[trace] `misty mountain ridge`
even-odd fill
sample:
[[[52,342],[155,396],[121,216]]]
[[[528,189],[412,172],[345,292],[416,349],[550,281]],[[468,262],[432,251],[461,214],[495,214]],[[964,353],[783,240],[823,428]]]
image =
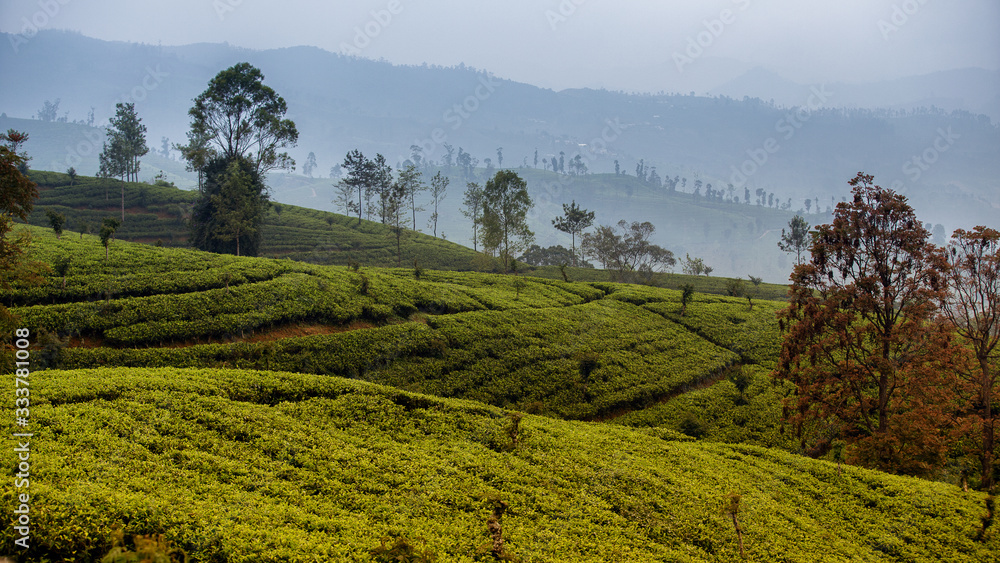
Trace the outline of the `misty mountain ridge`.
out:
[[[192,101],[219,71],[244,60],[262,69],[266,83],[284,97],[300,134],[298,146],[288,150],[301,166],[295,174],[273,181],[279,199],[290,195],[280,187],[294,185],[294,204],[332,210],[332,180],[306,179],[300,171],[308,153],[314,152],[319,163],[314,176],[323,176],[351,150],[383,154],[396,166],[411,156],[411,145],[421,146],[425,160],[442,165],[447,144],[478,158],[481,175],[487,166],[521,169],[539,204],[534,228],[541,243],[557,242],[547,216],[572,199],[599,210],[598,224],[615,224],[618,219],[649,220],[658,225],[658,244],[718,258],[719,274],[746,275],[747,264],[769,262],[767,279],[780,281],[774,238],[781,232],[769,221],[750,230],[746,210],[731,209],[733,218],[665,224],[679,215],[666,211],[676,200],[617,181],[614,177],[553,175],[549,162],[581,155],[590,173],[611,173],[617,166],[634,179],[638,169],[684,181],[676,189],[696,203],[709,186],[754,208],[758,191],[764,192],[764,207],[785,205],[790,213],[805,208],[806,199],[825,210],[850,193],[846,182],[860,171],[874,174],[878,183],[907,195],[922,220],[953,228],[1000,224],[1000,130],[989,117],[943,104],[904,111],[907,102],[928,98],[927,87],[937,79],[936,97],[956,101],[962,85],[984,84],[963,99],[969,106],[996,95],[995,73],[973,69],[859,86],[833,84],[801,86],[761,69],[752,69],[711,96],[631,94],[583,88],[555,91],[506,80],[470,67],[402,66],[302,46],[260,51],[207,43],[173,47],[102,41],[70,32],[42,31],[14,54],[0,49],[0,65],[18,78],[17,87],[0,90],[0,111],[12,117],[33,117],[46,100],[61,100],[59,118],[81,122],[94,107],[94,125],[106,125],[117,101],[134,101],[154,152],[165,136],[171,143],[184,142]],[[98,150],[76,151],[89,141],[86,125],[60,130],[33,119],[34,168],[65,171],[71,159],[81,174],[96,173]],[[447,229],[450,241],[465,242],[458,207],[465,181],[457,177],[446,202],[455,217]],[[153,166],[181,178],[186,174],[175,150],[144,166],[143,178]],[[741,231],[760,238],[759,249],[741,256],[724,235],[737,237]],[[885,101],[884,109],[835,107],[874,98]]]
[[[987,115],[994,121],[1000,121],[1000,71],[992,71],[979,68],[965,68],[868,83],[852,83],[836,82],[823,84],[835,94],[828,103],[828,107],[855,108],[881,108],[900,111],[910,111],[922,108],[937,107],[949,112],[957,110]],[[736,78],[709,91],[710,95],[720,95],[740,99],[744,96],[774,101],[776,105],[791,107],[803,105],[813,86],[796,83],[762,67],[755,67]]]

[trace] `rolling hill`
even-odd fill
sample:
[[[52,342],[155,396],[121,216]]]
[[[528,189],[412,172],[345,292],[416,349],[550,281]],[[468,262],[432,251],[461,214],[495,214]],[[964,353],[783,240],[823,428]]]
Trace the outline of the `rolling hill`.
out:
[[[688,255],[703,258],[720,275],[732,277],[758,276],[776,284],[785,281],[793,261],[776,246],[793,213],[763,206],[733,203],[654,188],[632,176],[605,174],[569,177],[538,170],[517,170],[526,181],[535,204],[528,216],[538,246],[570,245],[569,235],[553,229],[551,219],[563,213],[562,205],[572,200],[596,212],[595,224],[615,225],[619,220],[652,222],[656,228],[654,240],[673,252],[678,260]],[[277,184],[271,191],[276,204],[267,220],[262,252],[265,256],[289,258],[323,264],[346,264],[351,260],[375,266],[397,266],[395,241],[386,226],[341,215],[334,212],[332,181],[319,179],[290,182],[296,176],[276,176]],[[468,179],[455,167],[424,169],[425,180],[439,171],[450,180],[449,193],[440,206],[439,239],[409,230],[403,240],[401,265],[419,264],[432,269],[473,269],[478,254],[460,244],[471,246],[471,221],[461,213],[462,192]],[[118,236],[134,241],[183,247],[188,237],[186,222],[198,193],[150,181],[146,183],[129,183],[125,189],[127,219]],[[120,217],[121,183],[83,176],[73,183],[66,174],[32,171],[32,177],[39,185],[41,197],[29,221],[35,225],[48,226],[45,210],[50,209],[64,213],[75,231],[86,222],[95,232],[104,216]],[[829,214],[806,214],[811,223],[829,221]],[[477,168],[474,179],[483,185],[487,171]],[[426,211],[417,215],[418,227],[425,231]],[[543,275],[559,277],[551,268]],[[577,272],[578,276],[591,276],[591,272]]]
[[[263,258],[242,258],[115,241],[107,258],[95,237],[31,227],[34,259],[47,263],[70,258],[65,278],[49,273],[41,286],[20,286],[2,296],[31,339],[30,414],[32,552],[20,553],[18,561],[88,561],[152,538],[198,561],[370,561],[410,555],[411,560],[490,561],[501,537],[505,554],[520,561],[738,561],[743,559],[777,561],[992,561],[1000,550],[996,526],[983,530],[984,495],[947,484],[894,476],[802,457],[777,424],[784,388],[767,377],[777,351],[776,303],[701,294],[683,311],[676,290],[602,282],[574,282],[470,272],[330,266]],[[14,521],[15,489],[5,488],[0,499],[0,519]],[[10,546],[17,529],[4,527],[0,540]],[[6,394],[3,407],[13,408],[14,394]],[[750,385],[737,387],[742,372]]]

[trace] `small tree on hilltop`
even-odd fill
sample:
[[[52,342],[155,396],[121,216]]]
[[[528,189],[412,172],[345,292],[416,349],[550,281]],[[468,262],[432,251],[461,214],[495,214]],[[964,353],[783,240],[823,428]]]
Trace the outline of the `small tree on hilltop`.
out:
[[[797,215],[789,222],[789,231],[782,230],[781,238],[777,245],[782,251],[791,253],[794,252],[796,256],[795,263],[796,265],[801,263],[801,254],[808,249],[810,240],[809,231],[809,225],[801,216]]]
[[[478,251],[478,245],[482,223],[482,216],[484,199],[483,190],[477,183],[469,182],[466,190],[464,194],[462,214],[466,217],[472,220],[472,230],[474,250]]]
[[[592,225],[595,217],[595,213],[581,208],[573,200],[571,204],[563,204],[563,215],[552,220],[552,224],[558,230],[570,234],[572,243],[571,250],[573,257],[573,265],[575,268],[578,264],[575,243],[576,236],[580,234]]]
[[[685,259],[682,265],[683,274],[696,276],[706,272],[706,267],[703,259],[699,258],[691,258],[689,254],[685,254]]]
[[[437,229],[439,214],[439,205],[446,195],[447,186],[450,182],[449,178],[442,176],[439,171],[431,180],[431,187],[430,191],[432,199],[433,210],[428,224],[432,228],[433,236],[437,238]]]
[[[744,294],[748,301],[749,308],[752,312],[753,306],[753,299],[759,295],[760,290],[760,286],[763,280],[759,277],[755,277],[751,275],[747,275],[752,286],[747,287]]]

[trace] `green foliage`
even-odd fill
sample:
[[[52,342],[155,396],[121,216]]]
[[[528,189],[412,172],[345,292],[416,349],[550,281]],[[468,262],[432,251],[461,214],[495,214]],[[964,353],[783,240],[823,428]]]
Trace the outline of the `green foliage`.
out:
[[[191,244],[196,248],[213,252],[255,256],[259,254],[263,235],[263,222],[269,203],[269,198],[261,177],[257,173],[252,162],[244,157],[218,157],[207,162],[202,170],[206,178],[202,196],[193,208],[191,226]]]
[[[758,561],[990,561],[1000,549],[1000,536],[992,525],[977,542],[985,496],[946,485],[845,466],[841,475],[834,464],[753,446],[681,441],[615,425],[570,422],[524,415],[518,426],[529,435],[512,451],[496,451],[474,439],[480,427],[505,423],[505,413],[481,404],[426,396],[329,376],[216,369],[102,369],[36,372],[32,377],[33,451],[43,452],[34,466],[44,478],[32,482],[32,549],[21,560],[99,560],[115,546],[108,531],[119,525],[126,537],[157,535],[195,561],[371,561],[373,547],[395,548],[397,538],[422,538],[413,552],[433,553],[441,561],[470,561],[484,541],[492,542],[486,521],[497,509],[481,500],[495,497],[511,503],[501,519],[504,548],[526,561],[736,561],[739,557],[730,517],[719,512],[719,499],[738,489],[747,559]],[[14,488],[0,490],[0,520],[13,521]],[[15,530],[0,526],[0,542],[10,546]],[[13,408],[12,394],[6,394],[0,407]]]
[[[411,541],[404,537],[397,537],[390,546],[386,543],[392,541],[392,538],[382,537],[380,546],[369,551],[375,562],[382,563],[431,563],[437,559],[432,550],[420,550],[413,546]]]
[[[287,153],[278,153],[280,149],[297,144],[298,134],[294,122],[283,118],[287,110],[287,103],[271,88],[263,84],[264,76],[260,70],[245,61],[220,72],[210,81],[207,89],[195,98],[194,105],[188,112],[192,119],[190,139],[204,139],[226,162],[239,158],[249,160],[257,177],[263,177],[270,170],[294,168],[294,162]]]
[[[681,301],[682,306],[681,311],[682,316],[686,314],[688,304],[690,304],[693,299],[695,292],[695,287],[691,284],[683,284],[681,287],[682,294]]]
[[[512,270],[511,263],[515,256],[526,250],[533,240],[534,235],[527,226],[526,215],[534,204],[527,190],[527,185],[523,179],[511,170],[500,170],[488,181],[483,189],[483,215],[482,213],[484,247],[502,259],[505,273]]]
[[[188,559],[185,553],[181,550],[173,547],[170,541],[165,540],[163,534],[150,535],[146,536],[137,535],[132,538],[134,545],[134,551],[126,548],[123,534],[121,528],[117,528],[113,534],[115,545],[107,555],[100,559],[100,563],[186,563]]]
[[[45,212],[53,231],[56,235],[57,239],[61,237],[66,219],[65,215],[56,212],[48,208]]]

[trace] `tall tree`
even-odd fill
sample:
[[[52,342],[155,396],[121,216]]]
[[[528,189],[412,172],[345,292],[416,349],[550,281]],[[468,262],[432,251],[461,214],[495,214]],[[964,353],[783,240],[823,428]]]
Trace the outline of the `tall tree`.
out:
[[[432,179],[430,191],[432,199],[433,209],[430,219],[430,223],[435,239],[437,236],[437,229],[439,214],[439,205],[446,195],[447,186],[450,182],[449,178],[442,176],[439,171]]]
[[[776,376],[794,383],[797,394],[786,402],[787,416],[802,436],[804,428],[819,422],[827,427],[829,436],[812,436],[821,445],[836,437],[848,442],[853,459],[886,471],[916,474],[928,472],[942,462],[949,411],[953,412],[955,382],[947,380],[954,354],[938,325],[930,322],[945,288],[937,268],[939,263],[926,231],[903,196],[873,184],[873,176],[860,173],[848,183],[853,187],[853,201],[837,205],[832,224],[818,226],[810,247],[811,261],[794,267],[789,307],[778,314],[784,337]]]
[[[27,178],[20,170],[20,166],[28,161],[28,157],[20,151],[20,146],[28,140],[28,134],[9,129],[6,133],[0,133],[0,287],[9,289],[12,281],[21,276],[17,273],[30,243],[30,235],[24,230],[18,237],[10,238],[15,220],[26,221],[34,206],[34,202],[39,196],[36,184]],[[4,317],[5,310],[0,305],[0,317]]]
[[[121,222],[125,221],[125,181],[138,181],[138,175],[140,168],[140,158],[150,151],[146,143],[146,128],[137,114],[133,103],[117,103],[115,116],[109,119],[110,123],[107,134],[108,138],[99,157],[102,171],[110,175],[119,176],[121,180]]]
[[[314,152],[310,151],[308,154],[306,161],[303,166],[303,173],[307,176],[312,177],[312,172],[316,169],[317,165],[316,157]]]
[[[124,219],[124,197],[125,177],[127,173],[127,163],[126,158],[119,145],[114,143],[110,145],[105,141],[102,151],[99,155],[99,176],[106,179],[119,178],[121,182],[122,198],[122,219]],[[107,183],[105,183],[106,201],[109,197]]]
[[[552,224],[558,230],[570,234],[572,243],[571,250],[573,258],[573,266],[576,267],[578,263],[575,245],[575,237],[594,224],[595,213],[581,208],[573,201],[568,205],[563,203],[563,215],[552,220]]]
[[[369,162],[370,184],[370,188],[369,193],[373,193],[377,198],[379,202],[379,206],[380,220],[382,224],[388,224],[391,216],[389,206],[394,184],[392,167],[388,163],[383,155],[378,153],[373,161]],[[372,216],[371,211],[368,216]]]
[[[283,118],[287,111],[287,103],[273,89],[263,84],[264,76],[260,70],[244,61],[220,72],[210,81],[207,89],[198,96],[189,112],[192,120],[191,128],[197,138],[204,137],[228,161],[241,157],[253,164],[255,177],[263,178],[267,172],[276,169],[294,170],[295,162],[288,154],[279,150],[297,143],[298,133],[294,122]]]
[[[483,234],[484,246],[500,256],[503,264],[505,273],[510,271],[511,262],[515,256],[528,248],[533,240],[534,235],[527,225],[526,216],[533,203],[527,189],[526,182],[511,170],[500,170],[494,177],[487,181],[484,190]]]
[[[795,265],[800,264],[802,253],[808,249],[810,241],[809,232],[809,225],[802,216],[795,215],[789,223],[789,231],[782,230],[781,238],[778,243],[779,249],[785,252],[794,252],[796,256]]]
[[[406,213],[406,203],[407,191],[405,186],[397,180],[392,185],[386,201],[386,211],[391,231],[395,238],[397,249],[397,267],[401,266],[401,239],[408,224],[409,219]]]
[[[473,238],[474,250],[478,251],[478,246],[480,230],[482,225],[482,219],[484,196],[482,187],[478,183],[468,182],[466,191],[464,193],[462,214],[466,217],[472,220],[473,228],[472,232]]]
[[[138,182],[138,174],[140,170],[140,159],[150,151],[146,142],[146,127],[136,113],[134,103],[117,103],[115,116],[109,119],[110,125],[107,133],[115,150],[121,152],[121,157],[124,161],[126,181]]]
[[[498,168],[502,169],[503,167],[503,149],[502,147],[498,147],[496,151],[497,157],[497,164]]]
[[[415,216],[416,212],[425,210],[416,204],[417,195],[427,189],[426,185],[422,182],[422,174],[415,166],[411,164],[398,173],[398,181],[404,191],[405,198],[411,211],[413,228],[416,230],[416,221]]]
[[[357,196],[356,204],[352,199],[348,198],[343,201],[347,213],[356,213],[358,217],[358,224],[361,225],[364,197],[364,193],[371,189],[373,170],[373,163],[358,150],[354,149],[346,155],[342,167],[346,172],[346,176],[336,184],[346,193],[349,192]]]
[[[993,405],[1000,400],[1000,386],[997,375],[997,365],[994,353],[1000,340],[1000,232],[980,225],[971,231],[957,230],[953,235],[951,245],[941,253],[947,265],[945,272],[948,283],[948,292],[943,300],[941,309],[977,360],[967,376],[972,390],[972,406],[980,429],[979,456],[981,464],[982,489],[992,492],[995,482],[995,429],[999,412],[995,411]]]

